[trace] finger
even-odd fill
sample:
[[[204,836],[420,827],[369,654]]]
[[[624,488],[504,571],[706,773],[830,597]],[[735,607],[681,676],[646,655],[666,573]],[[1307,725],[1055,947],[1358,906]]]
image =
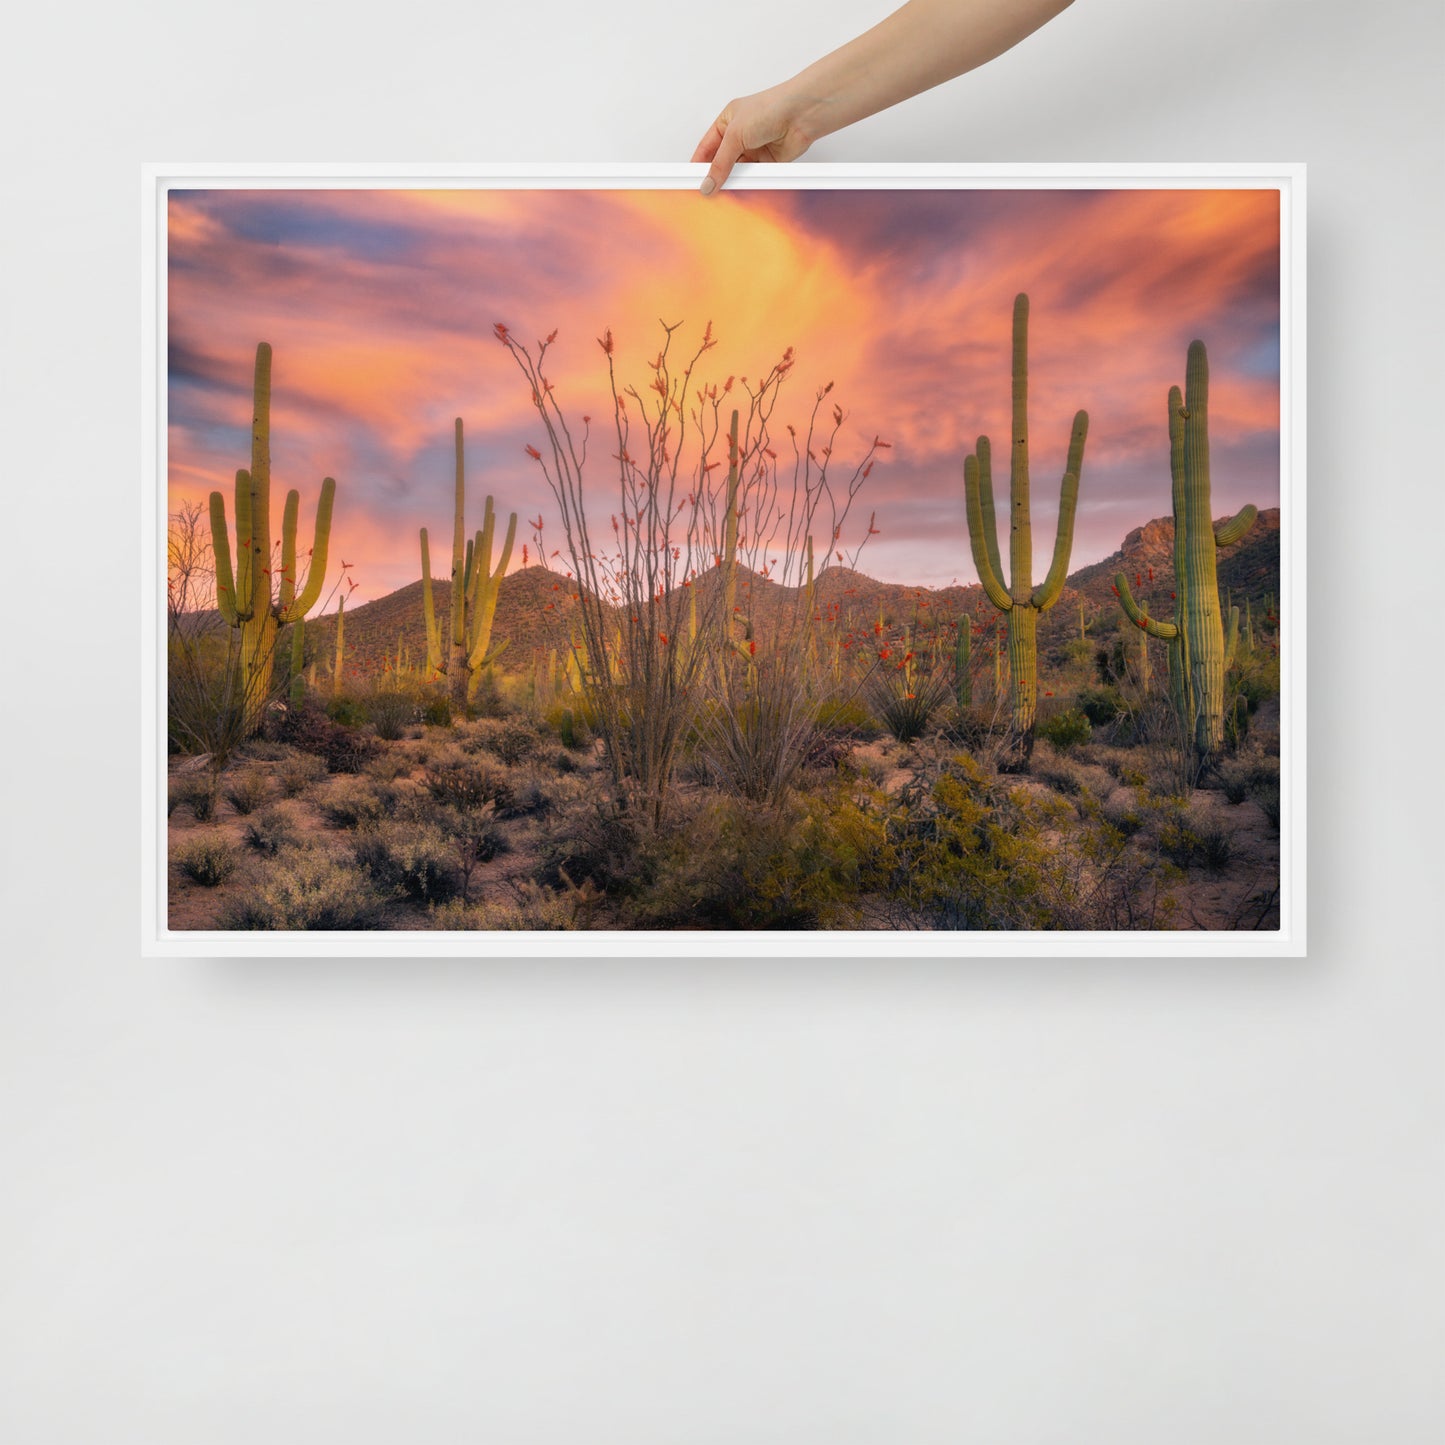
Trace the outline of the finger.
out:
[[[702,194],[709,195],[722,186],[745,150],[745,146],[739,125],[731,125],[723,136],[710,166],[708,174],[700,186]]]
[[[699,142],[691,158],[693,163],[712,161],[724,136],[726,129],[726,116],[719,118]]]

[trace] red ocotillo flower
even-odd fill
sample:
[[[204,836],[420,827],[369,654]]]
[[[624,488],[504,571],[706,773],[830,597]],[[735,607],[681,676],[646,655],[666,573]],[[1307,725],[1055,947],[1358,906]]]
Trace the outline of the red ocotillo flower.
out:
[[[534,460],[540,460],[541,454],[539,450],[534,446],[530,444],[526,444],[525,449],[526,453]]]
[[[603,337],[598,338],[598,344],[609,357],[613,354],[614,346],[613,336],[609,327],[605,331]]]

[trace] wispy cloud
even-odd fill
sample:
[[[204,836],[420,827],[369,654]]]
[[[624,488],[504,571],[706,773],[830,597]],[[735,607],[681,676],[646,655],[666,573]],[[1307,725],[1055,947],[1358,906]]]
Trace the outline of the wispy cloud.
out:
[[[605,367],[594,338],[610,325],[617,336],[619,371],[642,380],[665,323],[683,322],[682,349],[712,320],[720,345],[707,359],[710,376],[759,375],[791,344],[798,358],[776,415],[801,415],[825,381],[848,413],[840,454],[882,435],[895,444],[863,497],[884,530],[867,556],[869,570],[903,581],[973,580],[961,502],[961,459],[979,434],[1008,435],[1010,314],[1017,291],[1031,295],[1030,405],[1038,563],[1046,563],[1070,419],[1080,406],[1092,415],[1074,557],[1080,563],[1110,552],[1126,528],[1168,510],[1165,393],[1181,379],[1187,342],[1201,336],[1211,349],[1215,509],[1278,501],[1278,201],[1269,191],[738,192],[706,205],[684,191],[201,191],[173,193],[170,212],[170,488],[174,501],[224,490],[249,457],[250,373],[257,341],[274,345],[273,466],[279,486],[298,486],[310,507],[323,474],[338,477],[337,541],[372,597],[416,578],[416,530],[449,517],[453,417],[465,418],[472,490],[519,514],[551,510],[544,483],[522,450],[538,429],[517,369],[490,333],[500,319],[526,338],[561,329],[547,371],[570,413],[608,414]]]

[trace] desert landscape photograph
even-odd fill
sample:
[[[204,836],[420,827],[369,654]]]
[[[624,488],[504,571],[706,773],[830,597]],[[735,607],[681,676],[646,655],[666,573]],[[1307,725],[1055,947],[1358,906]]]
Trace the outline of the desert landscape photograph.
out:
[[[1281,908],[1281,650],[1289,621],[1281,545],[1281,217],[1277,188],[741,189],[705,203],[686,189],[171,188],[165,221],[164,611],[166,916],[171,931],[717,931],[1276,932]]]

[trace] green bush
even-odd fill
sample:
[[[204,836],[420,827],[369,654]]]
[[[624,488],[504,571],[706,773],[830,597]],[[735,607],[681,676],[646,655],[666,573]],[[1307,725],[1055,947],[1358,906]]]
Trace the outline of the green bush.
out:
[[[1127,710],[1122,694],[1117,687],[1103,686],[1082,690],[1076,698],[1076,706],[1092,726],[1099,727],[1112,722]]]
[[[221,883],[235,870],[234,850],[224,840],[212,837],[188,839],[172,850],[172,859],[183,875],[206,887],[213,887]]]
[[[339,862],[319,847],[284,847],[265,866],[257,885],[233,898],[222,916],[221,927],[233,930],[368,930],[381,926],[381,902],[362,870]]]
[[[1083,711],[1077,708],[1069,708],[1039,722],[1036,727],[1036,734],[1061,750],[1088,742],[1093,734],[1089,719]]]
[[[453,716],[451,700],[448,694],[438,691],[434,691],[423,697],[419,710],[420,719],[425,725],[448,728],[452,726]]]
[[[360,727],[369,720],[367,706],[361,699],[346,695],[330,698],[325,707],[325,713],[328,718],[342,726],[350,728]]]

